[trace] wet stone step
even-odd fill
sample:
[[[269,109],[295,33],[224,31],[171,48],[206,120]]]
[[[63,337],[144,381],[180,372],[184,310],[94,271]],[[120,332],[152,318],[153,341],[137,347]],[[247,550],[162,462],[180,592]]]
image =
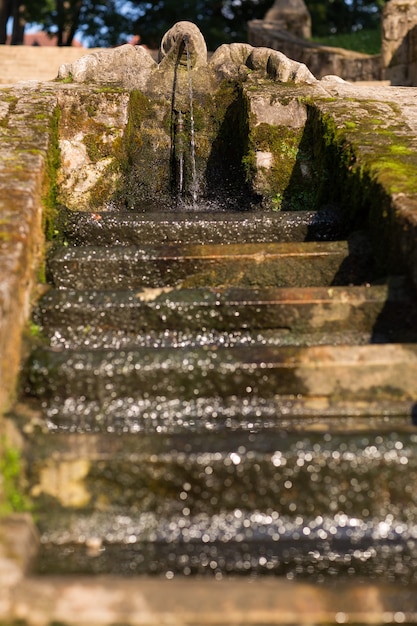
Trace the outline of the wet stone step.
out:
[[[367,430],[339,433],[306,433],[302,439],[297,432],[274,431],[253,433],[241,431],[217,433],[165,435],[157,434],[142,435],[126,434],[115,437],[110,434],[42,434],[34,436],[33,454],[28,457],[28,479],[35,504],[50,498],[49,513],[67,508],[108,511],[125,509],[126,513],[152,512],[162,517],[204,514],[211,516],[242,508],[247,511],[276,511],[283,516],[325,517],[341,511],[359,519],[384,519],[390,514],[398,520],[408,521],[417,503],[417,494],[413,486],[417,477],[417,435],[410,427],[381,433]]]
[[[72,514],[57,519],[44,516],[40,519],[41,537],[41,549],[36,567],[38,572],[53,574],[99,574],[108,573],[125,576],[132,576],[140,574],[163,575],[170,579],[176,575],[213,576],[218,579],[232,575],[263,576],[267,575],[284,576],[289,580],[307,579],[311,582],[330,583],[336,580],[340,583],[361,580],[409,584],[415,583],[417,564],[417,538],[413,527],[389,515],[384,519],[361,520],[344,513],[338,513],[333,516],[311,518],[298,515],[289,519],[273,511],[247,512],[239,508],[232,512],[210,517],[204,515],[173,517],[162,519],[153,514],[135,515],[121,512],[108,515],[96,513],[87,516]]]
[[[179,331],[183,331],[183,341],[187,341],[185,333],[200,331],[199,340],[203,343],[211,343],[223,335],[223,342],[234,340],[226,335],[239,332],[243,330],[242,343],[252,338],[255,343],[257,331],[277,330],[281,336],[260,334],[258,341],[271,342],[291,342],[295,344],[302,341],[301,335],[311,334],[320,343],[319,333],[328,334],[353,330],[350,341],[354,341],[355,333],[361,338],[366,332],[368,340],[410,341],[417,338],[417,310],[415,298],[403,279],[394,276],[386,285],[352,287],[251,289],[237,288],[221,289],[191,289],[149,288],[138,291],[116,291],[110,292],[63,290],[50,290],[39,302],[35,316],[36,321],[48,337],[60,336],[60,343],[75,341],[75,336],[94,345],[100,345],[100,337],[113,332],[121,338],[122,331],[139,341],[138,334],[147,333],[150,345],[157,340],[156,331],[169,338],[167,330],[175,332],[179,344]],[[218,331],[211,340],[209,331]]]
[[[207,244],[246,243],[281,241],[328,240],[343,239],[346,235],[346,226],[342,211],[335,209],[324,209],[319,211],[303,212],[225,212],[146,213],[116,212],[91,213],[81,212],[69,215],[65,228],[64,236],[71,245],[132,245],[168,243],[203,243]]]
[[[301,287],[330,285],[359,284],[372,280],[372,258],[370,246],[366,238],[359,236],[345,242],[318,242],[266,244],[193,245],[139,246],[115,246],[110,248],[88,247],[59,249],[49,260],[48,265],[51,282],[58,288],[110,290],[115,289],[138,289],[142,287],[171,287],[180,285],[184,288],[207,286],[225,286],[274,287],[295,286]]]
[[[417,535],[412,524],[416,503],[414,484],[417,468],[416,433],[400,429],[389,433],[366,432],[306,435],[301,439],[296,433],[235,433],[220,437],[218,433],[202,437],[143,437],[53,436],[37,438],[37,455],[31,462],[30,484],[34,498],[41,507],[48,503],[48,512],[39,516],[42,541],[40,568],[52,567],[52,571],[95,571],[143,573],[213,573],[213,569],[220,574],[243,573],[249,567],[253,573],[287,574],[289,570],[302,575],[363,574],[377,576],[413,577],[416,560]],[[205,560],[209,554],[217,565],[211,569]],[[347,565],[355,564],[355,571],[348,571]]]
[[[377,333],[362,331],[345,330],[328,333],[318,332],[293,334],[288,329],[248,331],[218,331],[205,329],[201,331],[181,331],[171,330],[142,332],[138,333],[124,330],[98,329],[91,327],[69,327],[65,329],[49,329],[48,336],[42,335],[47,339],[48,345],[56,350],[100,349],[115,350],[128,350],[138,348],[166,348],[187,349],[220,346],[229,348],[251,346],[302,346],[327,345],[366,345],[373,342],[380,343],[387,339],[397,343],[415,341],[415,328],[407,330],[400,329],[396,332],[389,329],[389,336],[382,333],[380,327]]]
[[[228,430],[258,432],[282,429],[287,432],[296,431],[303,435],[307,432],[347,432],[373,429],[380,433],[410,426],[417,416],[415,403],[411,400],[398,401],[394,400],[369,401],[337,400],[326,397],[302,397],[281,395],[270,398],[245,397],[181,399],[119,397],[103,404],[99,399],[87,401],[83,398],[50,399],[41,406],[35,401],[17,406],[14,411],[14,417],[26,432],[33,430],[33,425],[47,432],[94,433],[105,432],[117,435],[124,433],[160,433],[167,434],[216,432]]]
[[[387,345],[290,347],[256,346],[227,348],[214,346],[185,350],[170,348],[153,349],[61,351],[39,348],[33,352],[29,364],[26,391],[29,395],[44,400],[57,402],[66,398],[82,398],[86,401],[99,399],[103,405],[120,397],[130,397],[136,400],[152,397],[190,399],[200,397],[253,397],[270,398],[280,394],[299,394],[306,397],[328,397],[338,400],[369,401],[384,400],[407,401],[415,398],[415,382],[417,378],[417,346],[413,344],[385,344]]]

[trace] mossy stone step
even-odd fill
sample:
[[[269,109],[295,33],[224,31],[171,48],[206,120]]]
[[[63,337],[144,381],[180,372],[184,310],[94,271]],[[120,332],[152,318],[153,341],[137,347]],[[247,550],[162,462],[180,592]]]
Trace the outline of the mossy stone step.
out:
[[[254,342],[258,333],[258,341],[281,341],[276,333],[268,335],[259,331],[274,330],[282,334],[281,342],[300,344],[303,340],[302,335],[315,335],[315,340],[320,343],[319,333],[328,334],[352,330],[350,341],[355,341],[355,336],[367,335],[368,341],[402,341],[417,337],[417,311],[416,300],[402,277],[392,277],[386,285],[347,287],[275,288],[265,289],[234,288],[216,289],[205,288],[193,289],[150,288],[133,291],[101,291],[51,290],[43,296],[38,304],[35,319],[47,337],[59,336],[62,343],[78,336],[81,341],[100,346],[100,337],[106,342],[110,332],[117,333],[120,342],[122,333],[131,337],[131,342],[140,341],[139,335],[150,332],[149,345],[156,340],[156,332],[169,338],[167,331],[173,331],[178,338],[181,331],[191,333],[199,332],[201,341],[210,342],[209,331],[217,331],[216,337],[220,339],[219,332],[224,334],[223,342],[227,340],[227,333],[243,333],[242,342],[249,340],[249,332]]]
[[[247,511],[277,511],[280,515],[314,517],[342,511],[353,517],[383,519],[390,513],[398,520],[406,521],[411,507],[417,505],[417,493],[409,487],[417,480],[417,434],[411,426],[400,427],[394,432],[378,432],[367,430],[321,434],[307,431],[301,439],[299,433],[280,431],[261,432],[185,433],[173,435],[151,434],[125,434],[117,436],[110,434],[37,434],[34,438],[28,473],[33,499],[52,498],[50,512],[55,501],[56,507],[109,511],[116,509],[136,513],[153,512],[161,516],[196,514],[216,515],[242,508]]]
[[[232,243],[247,243],[279,241],[330,240],[345,238],[346,232],[345,219],[342,212],[336,209],[327,209],[319,211],[279,212],[180,212],[142,213],[111,211],[98,213],[94,212],[85,212],[69,213],[63,234],[71,245],[132,245],[168,243],[203,243],[207,244]]]
[[[250,397],[270,398],[281,394],[369,402],[380,400],[408,401],[415,399],[415,386],[417,378],[417,344],[386,344],[388,345],[291,347],[257,346],[227,348],[215,346],[184,350],[173,348],[110,350],[59,351],[41,348],[34,351],[30,359],[26,392],[42,400],[64,401],[68,398],[82,398],[86,401],[99,400],[103,406],[119,397],[130,397],[137,400],[153,397],[191,399],[199,397]]]
[[[349,284],[359,284],[372,279],[371,250],[366,238],[358,235],[347,242],[323,242],[205,245],[130,246],[62,248],[50,257],[48,265],[51,281],[57,288],[90,289],[138,289],[142,287],[154,288],[180,285],[184,287],[219,286],[279,287],[292,286],[300,287]]]

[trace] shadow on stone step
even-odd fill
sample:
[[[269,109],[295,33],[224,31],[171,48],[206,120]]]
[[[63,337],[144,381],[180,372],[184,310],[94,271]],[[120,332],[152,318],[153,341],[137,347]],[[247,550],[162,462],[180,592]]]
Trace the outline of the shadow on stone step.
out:
[[[348,253],[340,265],[331,283],[332,286],[339,286],[344,285],[348,286],[365,284],[373,282],[376,278],[376,274],[373,260],[372,247],[366,232],[362,231],[353,232],[347,239],[348,247]]]
[[[385,302],[381,310],[374,323],[370,341],[375,344],[392,343],[417,343],[417,302],[415,290],[411,284],[402,276],[389,276],[387,280],[387,294]]]

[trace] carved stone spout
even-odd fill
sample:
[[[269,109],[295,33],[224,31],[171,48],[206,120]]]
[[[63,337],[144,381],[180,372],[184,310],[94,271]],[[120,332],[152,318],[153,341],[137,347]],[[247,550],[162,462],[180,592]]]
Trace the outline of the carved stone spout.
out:
[[[207,66],[207,47],[203,36],[196,25],[187,21],[182,21],[175,24],[164,36],[161,42],[159,53],[160,69],[163,69],[170,65],[180,64],[187,65],[187,59],[185,53],[185,45],[187,46],[189,55],[191,68],[196,69]]]
[[[60,66],[58,74],[59,79],[70,79],[79,83],[92,83],[122,87],[126,89],[141,89],[145,94],[168,93],[172,86],[172,75],[175,70],[189,67],[193,74],[193,81],[196,89],[209,93],[225,79],[244,79],[247,74],[254,71],[263,77],[267,77],[276,82],[288,82],[313,84],[318,82],[305,65],[288,58],[280,52],[266,48],[255,48],[248,44],[238,43],[220,46],[208,64],[206,43],[202,34],[196,25],[187,21],[182,21],[175,24],[163,37],[159,53],[159,64],[141,47],[127,44],[118,48],[93,53],[85,56],[71,64]]]

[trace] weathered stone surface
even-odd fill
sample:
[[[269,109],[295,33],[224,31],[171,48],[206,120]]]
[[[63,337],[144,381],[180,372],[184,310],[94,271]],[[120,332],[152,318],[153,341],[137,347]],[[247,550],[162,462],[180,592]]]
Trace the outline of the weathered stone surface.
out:
[[[0,614],[2,621],[13,613],[13,590],[24,578],[27,574],[37,553],[38,543],[38,534],[33,521],[29,514],[23,514],[19,515],[16,514],[0,519]]]
[[[255,48],[247,44],[221,45],[207,65],[207,51],[204,39],[196,26],[188,22],[179,22],[164,36],[160,51],[160,65],[156,64],[147,52],[139,47],[133,47],[127,44],[114,49],[98,52],[85,56],[71,64],[60,66],[58,74],[60,80],[70,79],[77,83],[92,83],[118,86],[128,89],[140,89],[147,93],[154,93],[158,91],[158,83],[166,93],[167,85],[172,88],[172,74],[180,65],[187,66],[186,57],[178,64],[178,53],[183,54],[184,37],[189,47],[194,86],[199,86],[199,73],[195,70],[201,70],[207,66],[208,76],[204,73],[206,90],[210,88],[210,75],[214,75],[218,82],[226,78],[244,77],[251,70],[280,82],[312,83],[316,80],[309,70],[304,65],[290,59],[280,52],[265,48]]]
[[[384,5],[382,21],[382,58],[385,78],[391,81],[392,85],[405,85],[409,86],[417,84],[417,0],[391,0]]]
[[[59,123],[59,144],[61,165],[58,176],[58,202],[71,209],[81,210],[95,207],[108,197],[120,178],[120,167],[117,148],[120,144],[128,119],[129,93],[118,90],[105,92],[80,86],[68,85],[58,92],[58,102],[61,112]]]
[[[312,84],[318,81],[305,65],[292,60],[280,52],[267,48],[260,47],[256,48],[248,44],[240,43],[221,45],[213,55],[210,62],[210,67],[212,67],[219,79],[231,79],[242,78],[251,71],[258,71],[261,75],[266,76],[278,82],[288,82]]]
[[[265,22],[276,22],[277,26],[299,37],[307,39],[311,37],[311,16],[303,0],[275,0],[273,5],[266,14],[264,18]]]
[[[3,585],[6,581],[10,584],[14,584],[22,578],[28,571],[36,554],[38,545],[38,534],[30,514],[15,514],[0,519],[0,579]]]
[[[178,55],[178,50],[184,46],[182,63],[187,66],[187,59],[186,48],[188,48],[191,68],[196,69],[207,65],[207,48],[204,38],[196,25],[190,22],[183,21],[177,23],[169,30],[165,34],[161,42],[159,53],[159,61],[164,61],[161,65],[161,72],[169,64],[175,64],[179,62]]]
[[[45,190],[43,186],[47,178],[46,158],[50,145],[50,123],[56,104],[56,99],[52,93],[40,94],[39,89],[28,89],[5,90],[0,92],[0,135],[2,146],[0,165],[0,379],[0,411],[8,408],[14,393],[17,374],[20,366],[22,339],[22,329],[30,313],[31,297],[43,251],[43,240],[42,223],[43,217],[42,197]]]
[[[29,310],[29,296],[37,259],[41,249],[41,185],[44,169],[44,157],[49,139],[48,120],[58,99],[63,104],[67,98],[75,108],[79,106],[79,95],[75,86],[50,83],[45,87],[30,86],[2,92],[2,161],[0,174],[2,211],[2,229],[1,256],[2,276],[9,278],[2,283],[1,349],[2,359],[2,378],[1,395],[3,407],[7,406],[19,364],[21,330]],[[359,88],[334,81],[320,84],[336,99],[333,103],[320,100],[319,94],[315,95],[316,106],[340,121],[340,129],[355,116],[355,122],[347,133],[348,139],[357,145],[361,161],[368,167],[373,167],[387,194],[394,193],[392,209],[388,209],[388,215],[392,214],[404,240],[401,256],[413,272],[412,250],[414,245],[410,233],[414,227],[414,214],[409,209],[417,192],[413,186],[412,164],[417,134],[417,117],[414,90],[405,91],[386,87]],[[127,96],[120,93],[119,105],[103,113],[102,124],[122,130],[125,122]],[[76,137],[76,124],[65,127],[65,115],[61,123],[61,142],[70,141],[70,137]],[[39,135],[30,122],[35,102],[44,119],[36,121],[43,129]],[[385,133],[378,134],[379,126],[393,134],[404,147],[391,146],[396,140],[387,141]],[[269,111],[275,115],[275,109],[255,99],[252,104],[257,111]],[[245,45],[236,49],[238,59],[250,57],[250,48]],[[80,154],[79,168],[85,168],[87,151],[83,147]],[[368,118],[375,119],[375,106],[378,110],[378,124],[368,128]],[[387,179],[392,159],[398,164]],[[376,144],[381,144],[382,153],[377,155]],[[105,105],[100,104],[102,96],[95,96],[100,108]],[[373,99],[371,110],[367,113],[369,99]],[[400,178],[398,167],[402,162],[403,173]],[[395,257],[396,246],[391,242],[393,250],[390,254]],[[367,147],[372,137],[373,151]],[[76,165],[66,165],[68,173]],[[344,104],[347,97],[350,101],[349,108]],[[397,114],[401,105],[401,117]],[[228,50],[234,54],[234,47]],[[62,185],[62,194],[66,188]]]
[[[3,139],[0,178],[1,217],[2,221],[1,263],[3,280],[1,293],[2,311],[0,326],[1,330],[2,380],[1,390],[2,406],[6,408],[11,401],[13,386],[19,366],[22,327],[29,312],[30,290],[42,245],[41,224],[41,184],[44,173],[44,160],[49,139],[48,120],[57,101],[72,103],[73,109],[80,106],[80,93],[76,85],[50,84],[42,86],[33,86],[3,91],[1,99],[3,124],[1,130]],[[414,204],[417,191],[414,187],[413,162],[417,141],[417,115],[414,90],[404,90],[385,87],[358,87],[334,81],[320,83],[327,93],[336,99],[332,102],[320,99],[319,92],[315,96],[315,106],[338,121],[340,129],[356,147],[359,165],[373,169],[388,198],[394,193],[382,215],[390,216],[387,223],[394,219],[395,228],[389,227],[389,257],[406,264],[414,275],[414,239],[410,233],[414,232]],[[125,122],[127,95],[121,93],[110,108],[103,112],[101,121],[121,133]],[[261,121],[276,123],[275,113],[280,109],[253,97],[254,110]],[[66,125],[64,114],[61,121],[61,140],[67,155],[65,143],[77,135],[77,124]],[[39,135],[30,121],[35,102],[39,108],[37,126],[41,125],[43,129]],[[87,150],[82,147],[79,164],[80,170],[87,165]],[[237,48],[238,59],[247,55],[249,47]],[[104,95],[92,98],[99,108],[104,106]],[[64,163],[68,175],[75,166],[75,160],[73,165]],[[399,255],[393,233],[401,242]],[[296,120],[295,111],[291,108],[291,116]],[[65,184],[61,185],[61,194],[65,193]],[[387,140],[387,132],[391,133],[391,139]],[[349,107],[345,102],[349,97]],[[349,130],[345,125],[350,122]]]
[[[114,49],[108,50],[102,50],[82,57],[73,63],[61,65],[58,71],[58,78],[62,80],[70,79],[78,83],[89,83],[108,84],[129,89],[144,89],[147,84],[152,72],[156,67],[156,63],[147,51],[141,47],[126,44]]]

